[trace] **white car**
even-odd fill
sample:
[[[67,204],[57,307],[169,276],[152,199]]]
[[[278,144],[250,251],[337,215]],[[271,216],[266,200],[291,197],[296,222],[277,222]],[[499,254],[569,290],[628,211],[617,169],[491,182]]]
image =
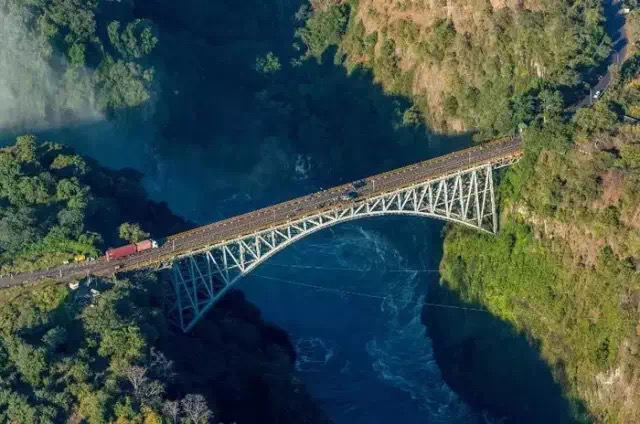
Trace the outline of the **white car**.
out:
[[[599,89],[593,96],[594,99],[598,99],[601,94],[601,92]]]

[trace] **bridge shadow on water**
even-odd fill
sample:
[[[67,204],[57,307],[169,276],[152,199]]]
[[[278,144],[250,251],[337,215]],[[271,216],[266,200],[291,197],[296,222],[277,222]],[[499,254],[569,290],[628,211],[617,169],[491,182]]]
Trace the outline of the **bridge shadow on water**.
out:
[[[434,352],[446,382],[471,405],[480,410],[485,409],[499,417],[505,417],[505,423],[574,423],[574,416],[585,416],[586,406],[579,400],[568,401],[559,382],[554,379],[549,366],[541,357],[535,342],[508,323],[488,313],[471,310],[465,311],[426,307],[423,311],[422,318],[434,343]],[[458,295],[441,284],[430,288],[431,301],[471,308],[482,308],[481,305],[464,303]],[[558,364],[556,375],[560,375],[560,380],[565,380],[562,364]]]

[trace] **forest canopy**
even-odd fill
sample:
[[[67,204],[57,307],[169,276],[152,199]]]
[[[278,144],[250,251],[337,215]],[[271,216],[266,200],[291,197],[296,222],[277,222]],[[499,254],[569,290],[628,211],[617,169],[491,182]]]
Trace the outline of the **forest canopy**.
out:
[[[535,116],[535,107],[544,101],[539,94],[545,91],[558,91],[567,96],[566,102],[574,102],[573,96],[582,92],[593,77],[591,71],[604,61],[610,51],[610,42],[603,26],[604,19],[602,3],[598,0],[564,1],[540,1],[528,9],[524,6],[492,6],[486,0],[434,2],[419,0],[396,0],[385,3],[384,9],[373,0],[351,0],[346,2],[314,1],[311,16],[296,33],[306,48],[306,55],[318,57],[331,45],[339,46],[335,60],[352,70],[361,67],[372,69],[376,78],[389,92],[413,96],[432,127],[442,130],[478,129],[488,138],[511,132],[521,124],[528,124]]]
[[[577,422],[637,422],[640,418],[640,406],[635,398],[624,394],[637,392],[640,363],[636,354],[640,343],[637,324],[640,317],[637,299],[640,294],[640,224],[638,220],[640,199],[640,128],[626,114],[634,114],[640,104],[638,78],[625,65],[595,106],[580,110],[569,120],[558,114],[539,119],[524,134],[526,154],[519,164],[506,171],[499,190],[502,229],[496,236],[485,236],[454,226],[447,232],[441,269],[444,284],[459,295],[462,302],[485,306],[497,318],[511,325],[536,345],[571,401],[573,419]],[[501,350],[506,341],[516,339],[517,333],[498,341],[482,335],[482,330],[471,337],[467,328],[442,322],[451,336],[476,347],[472,354],[481,357],[499,352],[502,360],[489,361],[500,368],[505,361],[518,361]],[[507,400],[501,408],[526,418],[530,413]],[[465,392],[464,384],[459,380],[451,383]],[[459,344],[448,355],[461,354]],[[477,368],[476,372],[492,375],[490,370]],[[473,371],[463,369],[461,376]],[[632,57],[627,65],[637,63]]]
[[[46,283],[37,288],[23,287],[6,290],[0,293],[0,422],[27,424],[50,424],[66,422],[85,422],[89,424],[206,424],[210,422],[253,422],[328,423],[326,416],[312,401],[300,381],[293,376],[293,350],[285,333],[263,322],[258,310],[238,292],[232,292],[202,321],[192,335],[183,334],[170,325],[162,309],[162,286],[167,283],[150,274],[135,274],[129,279],[83,282],[74,291],[60,284]]]
[[[60,144],[48,142],[41,143],[33,136],[23,136],[18,138],[15,144],[0,150],[0,269],[4,273],[46,268],[73,259],[76,254],[97,258],[106,247],[122,244],[149,234],[145,229],[159,237],[186,227],[185,222],[171,214],[166,205],[150,202],[140,184],[141,175],[133,171],[112,171],[104,169],[94,161],[79,155],[71,149]]]
[[[93,121],[120,109],[140,107],[151,98],[153,91],[154,69],[148,58],[158,42],[155,28],[149,20],[132,18],[131,2],[96,0],[6,0],[0,7],[0,101],[0,111],[7,112],[0,116],[0,129],[49,127],[84,121]]]

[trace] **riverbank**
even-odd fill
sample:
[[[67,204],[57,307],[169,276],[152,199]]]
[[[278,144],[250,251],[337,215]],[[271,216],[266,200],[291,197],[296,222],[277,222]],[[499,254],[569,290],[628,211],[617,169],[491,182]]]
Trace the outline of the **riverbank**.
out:
[[[505,424],[573,423],[571,409],[575,407],[566,400],[562,387],[553,378],[549,366],[540,356],[535,342],[507,322],[483,310],[482,305],[462,301],[456,293],[443,285],[433,285],[430,290],[429,302],[453,305],[470,310],[432,308],[426,307],[423,311],[421,320],[428,329],[432,340],[435,357],[444,379],[463,400],[479,411],[490,411]]]

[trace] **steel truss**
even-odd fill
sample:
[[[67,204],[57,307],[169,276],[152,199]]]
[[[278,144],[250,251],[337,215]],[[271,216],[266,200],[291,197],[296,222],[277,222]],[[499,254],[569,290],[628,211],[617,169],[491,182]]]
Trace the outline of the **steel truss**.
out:
[[[496,168],[509,165],[501,162],[470,169],[379,195],[359,200],[311,215],[297,218],[278,226],[226,241],[177,258],[171,267],[171,278],[173,287],[170,311],[183,331],[190,331],[209,309],[240,279],[266,260],[291,244],[317,231],[342,222],[368,217],[397,214],[430,217],[457,223],[488,233],[497,233],[497,220],[492,171]]]

